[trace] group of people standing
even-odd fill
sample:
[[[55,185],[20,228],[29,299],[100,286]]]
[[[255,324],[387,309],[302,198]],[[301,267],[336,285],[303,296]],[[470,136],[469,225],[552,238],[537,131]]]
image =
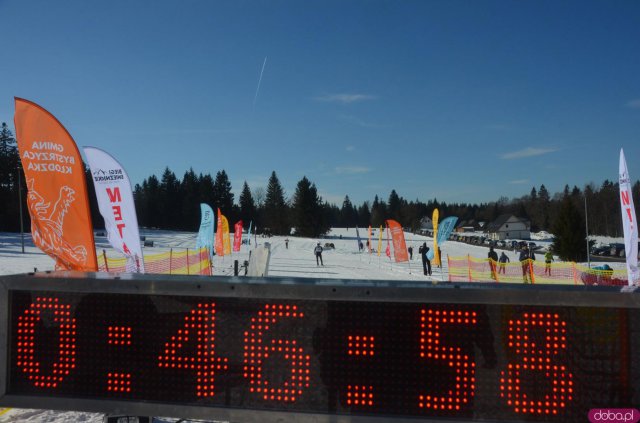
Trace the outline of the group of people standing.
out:
[[[489,250],[488,257],[491,270],[492,279],[497,280],[497,274],[506,274],[506,263],[511,261],[503,250],[499,258],[492,245]],[[518,259],[521,263],[524,283],[531,283],[532,281],[531,275],[532,269],[531,261],[535,261],[536,259],[533,249],[530,249],[528,245],[524,245],[520,251]],[[545,275],[551,276],[551,264],[554,260],[551,251],[547,251],[544,256],[545,262]],[[499,263],[499,269],[495,268]]]
[[[498,280],[498,274],[506,274],[506,264],[510,262],[509,258],[503,250],[500,255],[495,251],[493,246],[490,246],[488,256],[492,279]],[[532,267],[531,262],[536,259],[534,251],[526,244],[521,247],[518,259],[522,266],[523,279],[524,283],[530,283],[533,281],[531,277]],[[432,272],[431,261],[428,256],[430,249],[425,241],[418,250],[422,260],[423,270],[424,275],[431,276]],[[551,251],[547,251],[544,256],[545,262],[545,275],[551,276],[551,264],[554,260]],[[322,254],[323,249],[319,241],[314,249],[317,266],[323,266]],[[412,261],[413,247],[409,246],[407,250]],[[359,242],[359,250],[363,249],[362,242]],[[287,249],[289,240],[285,239],[285,244]]]

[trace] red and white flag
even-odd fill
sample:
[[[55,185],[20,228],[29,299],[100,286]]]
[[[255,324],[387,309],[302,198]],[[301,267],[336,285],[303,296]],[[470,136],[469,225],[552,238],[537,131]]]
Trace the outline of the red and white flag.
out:
[[[623,149],[620,150],[619,172],[619,179],[621,210],[623,223],[626,261],[628,277],[628,284],[632,285],[640,280],[640,273],[638,267],[638,228],[634,204],[632,194],[632,190]]]
[[[241,248],[242,236],[243,224],[242,220],[241,220],[234,224],[234,234],[233,251],[235,252],[239,252]]]
[[[130,181],[127,174],[118,161],[105,151],[94,147],[83,147],[91,172],[99,208],[101,214],[104,219],[109,242],[114,248],[126,257],[126,272],[131,273],[145,273],[144,262],[141,246],[138,223]]]

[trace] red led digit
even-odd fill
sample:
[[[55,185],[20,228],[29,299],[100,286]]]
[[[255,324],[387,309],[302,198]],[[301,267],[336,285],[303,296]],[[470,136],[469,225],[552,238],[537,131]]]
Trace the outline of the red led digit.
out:
[[[507,371],[502,371],[500,381],[501,397],[506,399],[509,406],[513,408],[516,413],[546,415],[555,415],[573,399],[573,375],[564,365],[556,363],[553,359],[562,350],[566,349],[566,323],[559,318],[558,314],[542,313],[523,313],[523,319],[509,320],[508,337],[508,346],[516,355],[522,358],[517,364],[508,363]],[[548,392],[528,392],[520,385],[523,377],[544,378],[550,383]],[[532,332],[543,332],[541,337],[533,337]],[[541,339],[537,344],[535,339]]]
[[[347,405],[364,406],[374,406],[374,401],[373,388],[374,387],[370,386],[348,385],[347,390]]]
[[[201,303],[185,317],[185,323],[182,329],[166,343],[163,354],[158,357],[158,367],[194,370],[197,375],[197,397],[212,397],[215,393],[215,373],[219,370],[228,370],[228,359],[215,357],[215,303]],[[188,342],[195,342],[197,347],[196,355],[191,357],[178,355],[178,351],[182,349]]]
[[[76,343],[76,320],[71,316],[70,305],[60,303],[57,298],[38,297],[22,315],[18,317],[17,340],[17,364],[37,388],[56,388],[75,367]],[[49,312],[52,316],[52,321],[59,325],[58,356],[51,369],[41,369],[41,363],[36,358],[36,323],[42,319],[42,312]]]
[[[109,326],[107,330],[108,345],[120,347],[127,347],[132,345],[132,327],[116,326]],[[131,392],[131,373],[107,373],[107,390],[112,392],[129,393]]]
[[[441,344],[440,339],[442,325],[458,324],[463,325],[474,325],[478,322],[476,312],[468,311],[431,310],[421,310],[420,357],[443,361],[449,366],[455,369],[455,383],[454,388],[448,391],[447,395],[419,395],[419,407],[438,410],[459,410],[473,397],[475,389],[475,363],[467,354],[463,353],[461,347],[446,346]]]
[[[264,336],[276,323],[284,318],[303,318],[304,314],[298,311],[296,305],[271,305],[267,304],[263,310],[258,311],[257,317],[252,317],[250,330],[244,333],[244,377],[250,380],[250,392],[257,392],[264,400],[288,402],[294,402],[302,394],[304,389],[309,387],[310,375],[309,366],[311,357],[305,353],[303,348],[298,345],[296,340],[280,339],[272,339],[264,342]],[[290,362],[290,377],[284,382],[282,386],[274,387],[264,375],[263,368],[265,361],[277,354]]]
[[[365,359],[375,356],[375,339],[373,336],[359,335],[348,335],[346,340],[347,342],[347,354],[353,358],[355,357]],[[374,406],[374,401],[373,386],[359,385],[348,385],[346,392],[346,404],[352,406]]]
[[[357,356],[361,355],[366,357],[375,355],[374,349],[375,341],[373,336],[349,335],[347,339],[348,347],[347,351],[349,355],[353,355]]]
[[[132,331],[131,327],[113,326],[109,326],[107,335],[108,337],[108,344],[111,345],[130,346],[132,337]]]
[[[131,393],[131,374],[127,373],[108,373],[107,378],[107,390],[113,392]]]

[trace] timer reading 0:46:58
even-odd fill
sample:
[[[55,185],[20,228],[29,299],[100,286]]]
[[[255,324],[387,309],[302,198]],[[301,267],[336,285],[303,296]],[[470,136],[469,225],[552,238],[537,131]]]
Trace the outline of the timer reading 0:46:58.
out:
[[[624,391],[627,381],[617,344],[602,343],[599,350],[596,340],[620,331],[617,319],[598,319],[597,309],[587,315],[579,307],[573,308],[300,300],[295,301],[116,294],[31,293],[15,291],[11,292],[9,394],[145,401],[241,408],[362,415],[456,417],[475,419],[562,421],[586,414],[590,408],[600,406],[601,389]],[[593,387],[589,379],[599,378],[600,389]]]

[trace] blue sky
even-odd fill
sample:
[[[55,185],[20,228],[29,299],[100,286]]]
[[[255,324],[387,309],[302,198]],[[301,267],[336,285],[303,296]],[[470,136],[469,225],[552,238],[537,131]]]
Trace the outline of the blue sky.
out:
[[[62,1],[0,0],[2,23],[0,71],[0,121],[13,122],[13,96],[29,99],[48,109],[67,127],[79,146],[92,145],[112,153],[124,166],[135,184],[169,166],[180,178],[190,166],[198,173],[212,173],[225,169],[237,194],[246,180],[252,189],[265,185],[272,170],[276,171],[289,197],[304,174],[315,183],[324,199],[340,204],[346,193],[358,204],[377,195],[386,200],[392,188],[405,198],[454,202],[482,202],[523,195],[543,184],[553,193],[564,187],[617,179],[619,147],[624,147],[632,180],[640,179],[640,2],[634,1],[298,1]],[[267,61],[256,98],[259,75],[266,56]]]

